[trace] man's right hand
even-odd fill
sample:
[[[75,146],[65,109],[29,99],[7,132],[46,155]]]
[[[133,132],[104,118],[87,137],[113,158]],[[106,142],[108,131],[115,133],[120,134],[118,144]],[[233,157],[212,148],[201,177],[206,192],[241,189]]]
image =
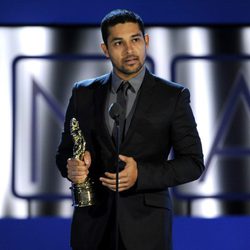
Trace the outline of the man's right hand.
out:
[[[85,151],[84,155],[82,160],[75,159],[73,158],[69,158],[67,161],[67,167],[68,179],[70,179],[74,184],[78,184],[83,183],[86,179],[89,172],[89,170],[88,170],[91,164],[91,156],[89,152],[87,151]]]

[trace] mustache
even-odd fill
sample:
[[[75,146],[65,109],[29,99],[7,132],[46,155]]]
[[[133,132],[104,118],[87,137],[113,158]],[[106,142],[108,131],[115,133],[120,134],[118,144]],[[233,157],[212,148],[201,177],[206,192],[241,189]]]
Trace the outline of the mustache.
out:
[[[131,55],[124,57],[123,60],[126,61],[133,60],[137,60],[139,57],[135,55]]]

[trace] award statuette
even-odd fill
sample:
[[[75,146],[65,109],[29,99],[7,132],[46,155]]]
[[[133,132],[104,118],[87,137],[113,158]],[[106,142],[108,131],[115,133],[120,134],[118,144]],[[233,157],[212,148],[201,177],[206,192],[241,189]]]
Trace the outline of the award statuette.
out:
[[[88,176],[85,181],[82,183],[78,184],[74,184],[72,183],[71,189],[73,204],[71,204],[75,207],[82,207],[94,205],[94,200],[93,183]],[[75,118],[72,118],[70,124],[70,131],[73,138],[74,143],[73,152],[73,157],[77,159],[81,159],[85,152],[85,148],[86,142],[83,135],[78,122]]]

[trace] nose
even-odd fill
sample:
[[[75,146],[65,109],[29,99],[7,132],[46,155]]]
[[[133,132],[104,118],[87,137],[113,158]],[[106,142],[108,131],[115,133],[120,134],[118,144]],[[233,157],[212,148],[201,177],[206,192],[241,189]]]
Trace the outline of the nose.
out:
[[[133,49],[133,44],[131,42],[127,42],[125,45],[125,50],[128,54],[132,53]]]

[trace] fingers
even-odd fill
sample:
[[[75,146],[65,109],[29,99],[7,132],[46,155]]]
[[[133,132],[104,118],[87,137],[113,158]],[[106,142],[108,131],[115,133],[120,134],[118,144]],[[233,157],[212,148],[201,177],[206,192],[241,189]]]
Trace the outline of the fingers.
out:
[[[72,182],[76,184],[81,183],[83,183],[87,177],[89,170],[88,171],[89,166],[84,163],[86,162],[77,159],[73,159],[71,158],[67,160],[67,169],[68,177]]]
[[[101,177],[100,180],[102,181],[102,185],[105,186],[113,191],[116,191],[116,179],[111,179],[103,177]],[[127,181],[123,179],[119,179],[118,182],[118,192],[123,191],[129,188],[129,186],[128,181]]]
[[[85,151],[84,155],[83,156],[83,160],[88,168],[89,166],[90,168],[91,162],[91,156],[89,151]]]
[[[130,159],[134,159],[132,157],[128,157],[123,155],[119,155],[119,159],[125,162],[126,163],[128,163],[132,160]]]
[[[70,157],[67,161],[67,165],[68,177],[72,182],[76,184],[83,183],[86,179],[89,172],[89,170],[88,170],[91,164],[91,156],[89,151],[85,151],[84,156],[83,154],[82,160],[71,158]]]
[[[127,171],[124,170],[119,173],[118,182],[118,191],[120,192],[129,189],[131,186],[131,181],[127,172]],[[105,186],[113,191],[116,191],[116,175],[117,174],[113,173],[106,172],[104,177],[101,177],[100,180],[101,181],[103,186]]]

